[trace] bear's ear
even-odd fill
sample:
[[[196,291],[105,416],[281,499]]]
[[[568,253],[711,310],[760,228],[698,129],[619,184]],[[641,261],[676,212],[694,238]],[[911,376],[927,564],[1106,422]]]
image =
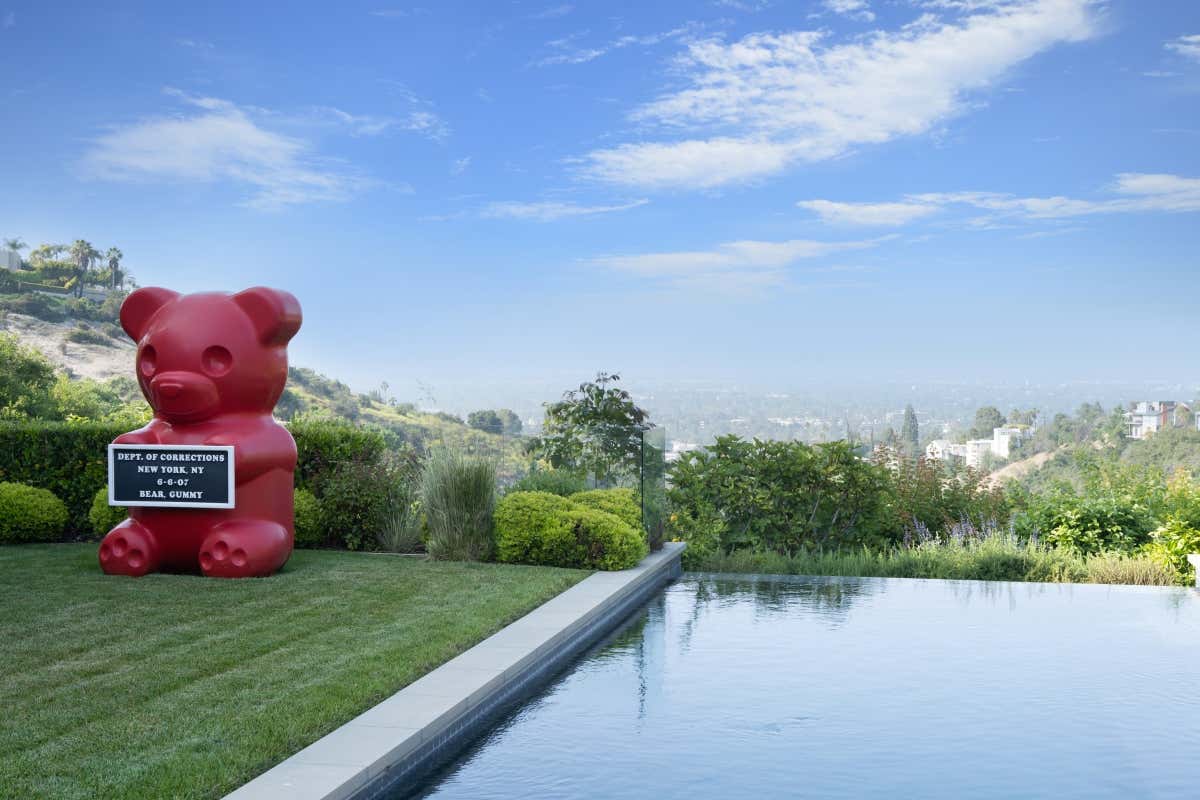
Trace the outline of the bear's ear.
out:
[[[119,314],[121,326],[135,342],[140,340],[150,319],[162,307],[180,296],[177,292],[158,287],[144,287],[136,290],[127,296],[123,302]]]
[[[301,308],[297,299],[291,294],[285,291],[263,287],[254,287],[235,294],[232,299],[249,318],[255,327],[260,341],[264,344],[277,346],[286,344],[299,330],[302,320]]]

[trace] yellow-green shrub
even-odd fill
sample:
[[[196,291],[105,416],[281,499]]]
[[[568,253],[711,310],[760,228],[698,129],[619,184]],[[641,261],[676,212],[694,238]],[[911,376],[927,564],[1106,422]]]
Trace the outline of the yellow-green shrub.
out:
[[[55,541],[61,538],[68,519],[67,507],[50,491],[20,484],[4,482],[0,484],[0,543]]]
[[[648,551],[642,531],[629,525],[620,517],[547,492],[514,492],[505,496],[497,505],[494,517],[498,560],[503,562],[610,570],[624,569],[635,565]]]
[[[128,515],[128,510],[124,507],[110,506],[108,502],[108,486],[103,486],[95,493],[89,512],[89,518],[94,534],[99,537],[103,537],[114,527],[125,519]]]
[[[321,544],[323,538],[320,515],[320,503],[311,492],[305,489],[295,489],[294,494],[294,544],[298,547],[315,547]]]
[[[571,500],[584,506],[616,515],[628,525],[637,530],[642,530],[642,517],[640,501],[636,492],[629,488],[614,488],[610,489],[597,489],[575,493],[570,496]]]

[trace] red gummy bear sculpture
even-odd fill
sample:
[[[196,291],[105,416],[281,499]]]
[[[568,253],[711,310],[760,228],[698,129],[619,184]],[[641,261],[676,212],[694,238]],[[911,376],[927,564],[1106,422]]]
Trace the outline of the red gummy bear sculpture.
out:
[[[235,509],[130,508],[130,517],[107,533],[99,549],[100,564],[105,573],[138,576],[154,571],[201,572],[207,576],[242,577],[270,575],[287,561],[293,548],[293,475],[298,453],[290,433],[273,419],[272,411],[288,379],[286,344],[300,328],[302,317],[298,300],[287,292],[257,286],[236,294],[205,293],[182,296],[164,288],[140,288],[129,295],[120,311],[121,326],[137,344],[137,378],[155,416],[144,428],[117,436],[116,444],[234,445]]]

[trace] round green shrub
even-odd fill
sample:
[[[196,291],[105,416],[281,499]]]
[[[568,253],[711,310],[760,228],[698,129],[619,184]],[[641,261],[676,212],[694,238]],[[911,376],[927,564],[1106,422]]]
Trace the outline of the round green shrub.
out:
[[[638,530],[642,530],[642,518],[641,507],[637,492],[629,488],[612,488],[610,489],[596,489],[572,494],[570,498],[573,502],[618,516],[628,525]]]
[[[642,531],[629,525],[620,517],[547,492],[515,492],[507,495],[498,503],[494,516],[498,558],[501,562],[610,570],[634,567],[649,551]]]
[[[635,566],[648,552],[648,547],[641,529],[632,527],[616,515],[583,506],[577,506],[569,515],[573,530],[584,551],[583,567],[604,570],[620,570]]]
[[[320,545],[323,539],[320,521],[320,504],[316,497],[306,489],[294,489],[294,542],[296,547],[315,547]]]
[[[531,491],[527,492],[510,492],[497,503],[494,513],[494,525],[497,559],[502,562],[557,566],[581,566],[585,553],[575,537],[569,515],[576,507],[569,499],[548,492]]]
[[[20,484],[4,482],[0,484],[0,543],[47,541],[56,541],[62,536],[68,517],[66,506],[50,491]]]
[[[94,496],[88,515],[94,534],[99,537],[103,537],[113,528],[127,517],[128,513],[125,507],[110,506],[108,502],[108,489],[105,485],[99,489]]]
[[[372,547],[384,523],[398,477],[394,471],[386,465],[352,461],[340,464],[316,479],[314,489],[319,502],[319,524],[320,538],[323,543],[355,550]]]

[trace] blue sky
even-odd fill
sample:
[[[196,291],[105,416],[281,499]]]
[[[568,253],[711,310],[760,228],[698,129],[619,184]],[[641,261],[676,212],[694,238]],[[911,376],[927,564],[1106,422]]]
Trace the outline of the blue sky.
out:
[[[0,235],[121,246],[138,281],[187,291],[264,284],[292,289],[305,307],[305,326],[293,346],[293,363],[310,365],[364,389],[385,380],[407,395],[417,383],[465,387],[540,381],[570,384],[600,368],[623,370],[633,381],[705,378],[782,386],[879,380],[1196,379],[1200,331],[1200,5],[1192,0],[843,0],[652,3],[573,2],[262,4],[15,3],[0,2]]]

